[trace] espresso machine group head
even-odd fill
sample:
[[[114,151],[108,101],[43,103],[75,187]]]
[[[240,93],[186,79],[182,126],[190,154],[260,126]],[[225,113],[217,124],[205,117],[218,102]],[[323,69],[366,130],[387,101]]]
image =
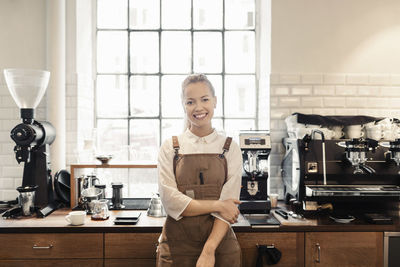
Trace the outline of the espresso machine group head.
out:
[[[240,197],[241,202],[239,208],[242,213],[269,213],[271,206],[268,194],[268,159],[271,149],[271,144],[269,131],[241,131],[239,136],[240,140],[240,147],[242,152],[243,162],[243,166],[242,183]]]
[[[23,173],[22,186],[16,189],[20,192],[29,190],[33,192],[34,200],[32,201],[39,217],[44,217],[51,213],[54,209],[51,204],[54,200],[54,194],[52,182],[50,166],[49,147],[54,141],[56,136],[54,127],[48,122],[39,122],[34,119],[34,112],[45,92],[49,81],[50,72],[40,70],[18,69],[5,69],[4,72],[5,79],[11,95],[20,109],[22,123],[18,124],[11,130],[10,137],[15,143],[14,152],[18,163],[24,162],[24,169]],[[16,209],[13,214],[6,213],[11,216],[18,216],[21,211]],[[22,206],[23,202],[18,204]]]

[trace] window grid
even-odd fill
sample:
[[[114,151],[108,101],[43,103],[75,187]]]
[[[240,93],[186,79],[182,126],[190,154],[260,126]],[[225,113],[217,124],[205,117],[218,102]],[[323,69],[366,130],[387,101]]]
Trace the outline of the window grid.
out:
[[[231,73],[225,72],[225,32],[252,32],[256,33],[256,26],[252,29],[225,29],[225,0],[222,1],[222,29],[193,29],[193,0],[191,0],[191,22],[190,29],[162,29],[162,8],[163,0],[159,0],[160,10],[159,14],[160,18],[160,24],[158,29],[130,29],[130,1],[127,0],[127,28],[123,29],[111,29],[97,28],[97,33],[100,31],[126,31],[128,44],[127,49],[127,72],[97,72],[97,75],[123,75],[127,77],[127,85],[128,117],[103,117],[96,115],[96,121],[103,119],[111,120],[122,119],[127,120],[127,124],[128,138],[127,142],[130,146],[131,124],[132,120],[140,120],[157,119],[159,124],[159,145],[162,137],[162,123],[164,119],[181,119],[183,116],[175,117],[164,117],[162,113],[162,85],[161,80],[164,75],[187,75],[194,72],[194,32],[221,32],[222,50],[222,71],[218,73],[214,72],[212,73],[202,72],[206,75],[221,75],[222,99],[218,102],[222,107],[222,112],[221,116],[214,116],[214,118],[222,119],[222,124],[225,129],[225,79],[226,75],[234,75],[238,76],[243,75],[255,75],[255,95],[254,95],[256,106],[254,117],[229,117],[230,120],[241,119],[250,119],[254,120],[255,128],[258,129],[258,104],[257,97],[259,93],[256,71],[247,73]],[[177,31],[190,32],[191,38],[191,73],[163,73],[161,69],[162,63],[162,45],[162,32],[166,31],[170,32]],[[159,112],[158,116],[132,116],[131,111],[131,77],[138,76],[158,76],[159,86]],[[158,57],[159,61],[158,72],[151,73],[135,72],[131,72],[131,51],[130,47],[131,43],[130,36],[134,32],[158,32],[158,50],[159,54]],[[256,47],[252,48],[256,51]],[[256,59],[254,64],[257,64]]]

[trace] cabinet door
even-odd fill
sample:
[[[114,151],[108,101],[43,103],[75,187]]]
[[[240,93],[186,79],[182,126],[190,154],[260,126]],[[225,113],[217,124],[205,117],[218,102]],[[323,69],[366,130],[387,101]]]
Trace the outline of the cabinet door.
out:
[[[282,253],[280,261],[274,266],[278,267],[287,266],[304,266],[304,233],[290,233],[282,232],[278,233],[274,232],[254,232],[250,233],[236,233],[242,252],[242,267],[254,267],[256,264],[258,254],[257,245],[273,245]]]
[[[122,258],[151,259],[155,259],[156,255],[156,247],[160,233],[125,233],[123,234],[119,233],[105,233],[105,258],[124,259]]]
[[[358,266],[362,267],[375,266],[383,266],[383,233],[379,232],[311,232],[305,234],[305,266],[351,266],[353,267]]]

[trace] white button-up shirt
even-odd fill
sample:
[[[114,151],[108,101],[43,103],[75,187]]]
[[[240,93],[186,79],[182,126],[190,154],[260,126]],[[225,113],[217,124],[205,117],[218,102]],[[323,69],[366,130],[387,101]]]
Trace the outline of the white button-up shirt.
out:
[[[182,213],[192,199],[178,190],[173,169],[173,160],[175,153],[172,142],[172,138],[168,138],[161,146],[158,158],[158,183],[160,196],[164,207],[167,214],[176,220],[182,219]],[[178,137],[180,154],[193,154],[214,153],[218,154],[222,153],[226,137],[217,133],[215,130],[209,135],[204,137],[199,137],[195,135],[188,129]],[[229,150],[225,155],[227,162],[227,180],[222,189],[219,200],[234,199],[239,199],[242,173],[242,157],[240,149],[237,143],[232,141]],[[228,223],[217,213],[212,213],[212,215]]]

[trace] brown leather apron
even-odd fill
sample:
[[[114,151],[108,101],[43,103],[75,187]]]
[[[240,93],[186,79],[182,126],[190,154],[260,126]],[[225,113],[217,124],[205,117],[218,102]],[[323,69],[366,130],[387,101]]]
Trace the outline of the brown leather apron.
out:
[[[177,184],[178,190],[183,193],[194,199],[203,200],[218,200],[223,186],[227,178],[227,163],[224,154],[229,149],[232,139],[228,137],[225,143],[221,154],[179,154],[179,145],[177,137],[173,136],[173,145],[175,150],[174,165],[174,171]],[[211,232],[215,218],[211,214],[197,216],[189,217],[184,217],[177,221],[169,216],[167,218],[163,228],[160,242],[157,251],[157,266],[162,267],[171,266],[194,267]],[[241,266],[241,250],[232,228],[229,228],[225,236],[216,250],[215,256],[216,256],[215,266],[228,266],[232,267]]]

